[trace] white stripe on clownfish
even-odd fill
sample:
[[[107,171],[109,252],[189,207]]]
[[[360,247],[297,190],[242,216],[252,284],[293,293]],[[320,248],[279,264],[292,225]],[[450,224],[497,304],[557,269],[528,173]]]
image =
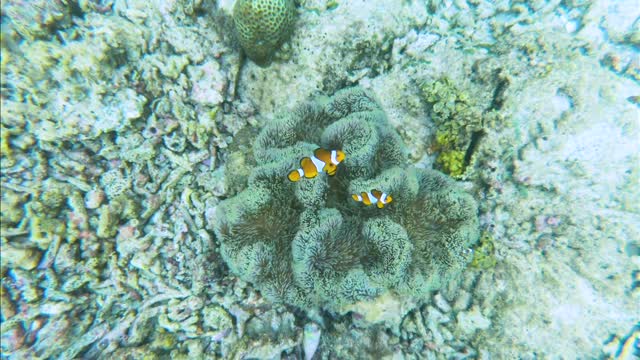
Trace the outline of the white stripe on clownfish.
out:
[[[315,157],[315,155],[310,157],[311,160],[315,166],[318,173],[322,172],[326,164],[325,162]]]
[[[336,150],[332,150],[331,153],[331,161],[334,165],[338,165],[339,163],[339,161],[337,159],[337,152]]]
[[[352,197],[353,201],[362,202],[368,206],[374,204],[379,208],[384,208],[385,205],[390,203],[394,200],[390,195],[375,189],[370,190],[372,191],[367,192],[363,192],[360,194],[353,194]]]

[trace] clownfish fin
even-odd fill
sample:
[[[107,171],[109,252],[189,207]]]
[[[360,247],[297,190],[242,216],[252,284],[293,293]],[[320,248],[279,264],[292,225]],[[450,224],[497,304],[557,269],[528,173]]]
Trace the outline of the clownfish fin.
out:
[[[301,168],[300,168],[290,172],[288,175],[289,180],[293,182],[297,182],[298,181],[303,177],[304,173],[303,169]]]
[[[380,201],[377,202],[377,207],[380,209],[384,208],[384,204]]]
[[[296,182],[300,180],[301,178],[300,169],[296,170],[294,170],[289,173],[288,175],[288,179],[292,182]]]
[[[379,200],[381,199],[382,193],[381,191],[374,189],[370,190],[370,193],[373,194],[374,197]]]
[[[326,163],[329,163],[331,160],[331,152],[325,149],[321,148],[318,148],[314,150],[314,156],[322,161]]]
[[[360,195],[356,194],[352,194],[352,199],[357,202],[361,202],[363,199]]]
[[[310,157],[306,157],[302,159],[301,158],[300,164],[306,178],[313,178],[317,176],[318,175],[318,171],[315,164],[313,162]]]

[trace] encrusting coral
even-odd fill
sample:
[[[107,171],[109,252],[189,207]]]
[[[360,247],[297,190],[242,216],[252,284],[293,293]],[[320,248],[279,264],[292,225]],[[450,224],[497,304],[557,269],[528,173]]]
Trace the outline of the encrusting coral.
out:
[[[233,15],[234,23],[240,44],[249,58],[261,65],[268,63],[273,53],[291,34],[295,20],[296,12],[293,0],[237,0],[234,6]]]
[[[245,189],[233,197],[222,202],[216,212],[214,230],[221,244],[222,256],[234,273],[258,287],[269,299],[298,306],[321,306],[327,309],[336,309],[359,300],[370,299],[389,290],[419,298],[444,283],[454,280],[469,260],[466,249],[478,239],[477,207],[472,197],[458,189],[452,180],[440,173],[430,170],[406,168],[407,161],[403,144],[376,101],[359,87],[340,91],[329,99],[325,98],[305,104],[273,121],[262,130],[254,143],[253,154],[258,165],[252,169]],[[287,173],[298,166],[298,160],[319,147],[342,150],[348,155],[333,178],[323,174],[313,179],[305,179],[295,183],[287,180]],[[374,188],[379,188],[394,196],[394,201],[383,209],[365,207],[351,199],[350,195]]]

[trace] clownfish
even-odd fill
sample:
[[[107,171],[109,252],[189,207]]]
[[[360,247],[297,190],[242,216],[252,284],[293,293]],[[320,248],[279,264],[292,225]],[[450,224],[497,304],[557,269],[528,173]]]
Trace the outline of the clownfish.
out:
[[[288,175],[288,179],[293,182],[299,181],[303,176],[310,179],[316,177],[320,172],[325,171],[330,176],[334,176],[337,170],[337,165],[345,159],[345,154],[340,150],[331,150],[331,151],[319,148],[314,151],[314,155],[310,157],[305,157],[301,159],[299,169],[291,171]]]
[[[360,194],[353,194],[352,197],[354,201],[361,202],[368,206],[374,204],[376,204],[378,208],[382,209],[387,204],[392,203],[393,199],[390,195],[378,190],[373,189],[369,192],[363,192]]]

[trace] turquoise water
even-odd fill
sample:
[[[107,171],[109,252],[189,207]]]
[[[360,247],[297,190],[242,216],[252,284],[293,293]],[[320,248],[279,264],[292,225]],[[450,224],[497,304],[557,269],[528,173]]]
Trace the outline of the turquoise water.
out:
[[[640,357],[640,191],[640,53],[640,8],[632,1],[550,2],[299,0],[229,0],[93,1],[6,1],[2,2],[0,167],[1,203],[1,357],[9,359],[167,359],[477,359],[598,358],[631,359]],[[286,176],[299,168],[303,178],[292,183]]]

